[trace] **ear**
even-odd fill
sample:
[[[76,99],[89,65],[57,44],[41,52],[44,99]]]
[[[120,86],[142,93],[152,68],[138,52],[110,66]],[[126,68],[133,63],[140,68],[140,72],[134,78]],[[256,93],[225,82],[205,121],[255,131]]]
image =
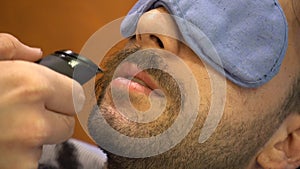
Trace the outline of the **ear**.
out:
[[[257,164],[266,169],[295,169],[300,166],[300,113],[292,113],[286,118],[280,127],[276,132],[258,155],[256,160]]]

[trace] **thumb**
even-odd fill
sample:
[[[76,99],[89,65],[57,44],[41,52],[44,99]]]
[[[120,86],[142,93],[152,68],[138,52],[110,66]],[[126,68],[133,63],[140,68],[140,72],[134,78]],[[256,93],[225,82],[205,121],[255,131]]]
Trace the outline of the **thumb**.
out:
[[[0,33],[0,60],[15,60],[19,59],[20,60],[35,61],[41,58],[42,57],[42,53],[41,49],[37,48],[32,48],[22,43],[16,38],[13,36],[9,34],[4,33]]]

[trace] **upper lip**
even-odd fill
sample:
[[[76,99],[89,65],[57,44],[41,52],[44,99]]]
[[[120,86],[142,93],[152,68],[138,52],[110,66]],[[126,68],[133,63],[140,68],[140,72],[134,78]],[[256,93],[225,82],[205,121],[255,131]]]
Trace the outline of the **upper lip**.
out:
[[[123,62],[125,63],[121,63],[119,67],[118,66],[117,71],[115,75],[116,78],[121,77],[125,78],[129,80],[133,80],[136,82],[152,90],[158,89],[159,87],[159,86],[153,78],[146,72],[140,69],[136,64],[127,62]],[[138,79],[136,80],[133,79]]]

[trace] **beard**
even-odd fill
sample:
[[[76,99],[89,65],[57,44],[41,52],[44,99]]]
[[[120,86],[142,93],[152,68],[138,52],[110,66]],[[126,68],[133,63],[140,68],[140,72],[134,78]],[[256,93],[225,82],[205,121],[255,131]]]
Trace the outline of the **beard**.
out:
[[[170,75],[162,70],[155,69],[152,67],[167,69],[167,67],[154,51],[145,51],[139,52],[140,57],[135,57],[132,59],[128,59],[128,57],[138,52],[138,49],[128,49],[119,53],[110,60],[106,67],[105,76],[98,80],[95,90],[97,97],[97,104],[101,113],[109,125],[115,130],[129,137],[146,138],[158,135],[160,134],[172,125],[178,114],[178,110],[180,109],[182,99],[180,94],[180,90],[175,81]],[[110,85],[117,71],[117,67],[123,63],[132,62],[149,75],[156,81],[161,91],[159,91],[165,95],[151,97],[151,95],[140,94],[117,88],[118,87],[112,89],[111,85]],[[153,114],[157,111],[161,111],[160,116],[156,118],[152,121],[147,123],[141,123],[127,118],[126,115],[130,114],[135,115],[143,113]],[[132,111],[125,115],[124,111]],[[165,104],[161,103],[165,102]]]
[[[130,158],[117,155],[106,150],[98,141],[100,139],[106,139],[114,146],[120,146],[120,151],[126,151],[126,147],[130,147],[131,142],[122,142],[105,138],[104,134],[98,135],[103,128],[100,124],[100,114],[112,128],[123,135],[130,137],[141,138],[148,138],[157,136],[170,127],[176,119],[186,96],[181,92],[175,80],[165,71],[154,69],[150,69],[144,70],[145,67],[149,67],[149,63],[153,64],[153,67],[162,67],[167,69],[168,64],[155,57],[136,57],[134,63],[137,65],[151,76],[159,85],[164,94],[163,98],[166,102],[165,106],[159,107],[153,110],[162,110],[160,117],[148,123],[138,123],[125,117],[122,111],[128,108],[126,104],[119,107],[115,105],[115,100],[121,101],[129,95],[132,106],[138,109],[139,105],[147,105],[151,107],[149,96],[132,93],[118,89],[112,90],[111,85],[117,67],[129,56],[136,53],[140,49],[125,49],[114,56],[106,63],[104,76],[97,81],[95,90],[97,98],[97,105],[90,115],[88,125],[90,134],[99,145],[108,155],[108,169],[117,169],[130,168],[134,169],[155,168],[170,168],[174,169],[179,168],[238,168],[236,169],[244,168],[262,145],[266,142],[280,123],[276,115],[269,113],[263,113],[260,118],[253,120],[242,121],[235,123],[232,122],[230,117],[224,117],[214,134],[205,143],[199,144],[198,139],[207,114],[209,109],[209,101],[201,106],[197,117],[193,127],[187,136],[177,145],[168,151],[154,156],[143,158]],[[155,52],[144,51],[138,55],[146,56],[157,55]],[[117,93],[112,98],[113,93]]]

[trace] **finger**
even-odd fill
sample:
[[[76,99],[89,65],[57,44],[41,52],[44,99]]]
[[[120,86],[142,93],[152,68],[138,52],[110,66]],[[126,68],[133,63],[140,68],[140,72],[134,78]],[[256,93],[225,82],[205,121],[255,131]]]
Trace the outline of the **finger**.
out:
[[[70,116],[64,115],[59,113],[46,110],[44,118],[45,117],[47,122],[45,128],[45,132],[46,134],[41,143],[42,144],[57,144],[67,140],[68,139],[73,135],[75,124],[75,120],[74,116]]]
[[[20,136],[20,138],[23,138],[25,147],[32,148],[36,148],[46,144],[57,144],[67,140],[72,136],[74,131],[75,121],[74,116],[70,116],[66,115],[60,113],[47,110],[43,108],[39,108],[34,110],[28,106],[27,109],[32,111],[30,112],[27,111],[27,116],[25,116],[23,121],[20,121],[20,124],[27,128],[28,132],[24,136]]]
[[[20,42],[18,39],[11,35],[10,34],[0,33],[0,60],[18,60],[16,59],[31,61],[35,61],[41,58],[42,57],[42,53],[41,49],[37,48],[32,48]]]
[[[42,152],[42,151],[41,147],[30,148],[23,146],[19,145],[15,145],[10,147],[8,146],[6,148],[10,150],[4,150],[10,153],[8,154],[2,153],[1,160],[2,160],[0,163],[1,169],[19,169],[23,168],[26,169],[33,168],[37,168],[38,166],[38,162],[41,156]]]
[[[37,148],[45,144],[55,144],[60,143],[66,140],[72,136],[74,130],[75,122],[74,116],[67,115],[45,109],[43,105],[37,102],[32,104],[28,103],[20,104],[19,102],[16,106],[18,107],[12,107],[11,109],[7,109],[6,116],[4,116],[1,124],[2,128],[8,126],[4,133],[0,137],[3,144],[8,144],[14,147],[17,151],[22,148],[29,149]],[[0,148],[1,151],[1,145]]]
[[[45,107],[50,110],[64,114],[68,115],[73,115],[81,110],[85,100],[85,95],[82,87],[79,83],[64,75],[57,73],[52,70],[49,69],[49,74],[48,72],[47,79],[49,80],[49,84],[51,84],[52,91],[49,94],[45,101]]]
[[[23,61],[2,61],[0,64],[0,72],[7,72],[0,74],[1,79],[5,79],[0,85],[0,89],[2,98],[7,95],[7,101],[11,101],[14,103],[23,103],[32,104],[37,103],[41,105],[45,108],[52,111],[67,115],[73,115],[81,110],[85,100],[84,92],[82,86],[77,82],[66,76],[56,72],[44,66],[34,63]],[[14,92],[6,92],[8,91],[16,91]]]

